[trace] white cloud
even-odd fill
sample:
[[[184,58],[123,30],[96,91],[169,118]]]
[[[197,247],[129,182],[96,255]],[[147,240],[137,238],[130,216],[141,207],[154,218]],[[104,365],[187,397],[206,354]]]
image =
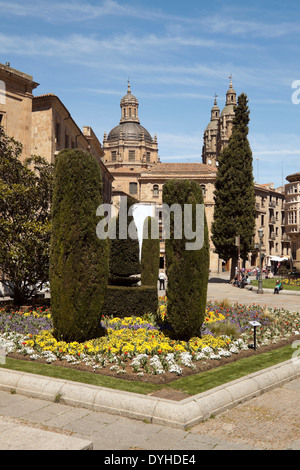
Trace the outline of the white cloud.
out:
[[[210,28],[213,33],[220,33],[228,35],[249,36],[269,38],[278,38],[300,32],[300,25],[296,22],[286,22],[268,23],[265,21],[253,21],[248,18],[247,20],[241,20],[233,18],[226,14],[224,15],[216,15],[206,19],[205,24]]]
[[[178,16],[172,13],[166,12],[164,8],[150,8],[143,5],[139,7],[137,4],[126,3],[114,0],[105,0],[96,3],[84,2],[80,3],[78,0],[62,1],[33,0],[28,2],[0,0],[1,16],[13,16],[37,18],[50,23],[59,24],[71,22],[81,22],[91,20],[97,20],[106,16],[123,17],[158,22],[162,22],[169,31],[178,31],[178,24],[181,32],[185,27],[201,29],[205,38],[208,33],[212,35],[221,34],[228,36],[279,38],[300,32],[300,24],[296,21],[286,21],[268,22],[264,16],[264,21],[252,20],[250,17],[262,12],[251,11],[247,8],[240,8],[233,11],[227,5],[223,6],[221,12],[215,15]],[[210,42],[214,44],[214,40],[203,39],[198,44],[204,43],[206,48]]]

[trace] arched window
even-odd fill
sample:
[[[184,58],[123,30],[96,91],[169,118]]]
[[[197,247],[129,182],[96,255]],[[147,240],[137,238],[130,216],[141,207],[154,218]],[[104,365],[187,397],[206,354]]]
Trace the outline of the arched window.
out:
[[[154,185],[153,186],[153,196],[158,196],[159,194],[159,186],[160,185],[156,184]]]
[[[206,186],[203,184],[200,185],[202,190],[203,196],[205,199],[206,193]]]

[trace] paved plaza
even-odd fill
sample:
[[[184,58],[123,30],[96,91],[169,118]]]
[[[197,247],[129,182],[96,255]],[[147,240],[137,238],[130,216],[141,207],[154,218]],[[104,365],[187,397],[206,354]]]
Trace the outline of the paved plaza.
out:
[[[226,411],[186,429],[178,429],[167,425],[150,423],[146,420],[132,419],[121,415],[93,410],[83,406],[71,406],[17,393],[11,393],[5,389],[0,390],[0,449],[54,449],[77,449],[110,450],[132,452],[137,450],[156,451],[238,450],[300,450],[300,378],[295,378],[241,403]],[[232,302],[280,307],[293,311],[300,310],[300,295],[281,293],[277,297],[271,293],[258,294],[254,291],[234,287],[227,282],[226,274],[210,278],[208,290],[208,300],[222,300],[226,298]],[[71,388],[77,387],[71,383]]]

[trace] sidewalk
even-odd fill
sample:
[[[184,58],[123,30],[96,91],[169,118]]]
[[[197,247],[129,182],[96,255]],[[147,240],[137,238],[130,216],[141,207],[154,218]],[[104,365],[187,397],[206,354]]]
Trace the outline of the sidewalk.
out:
[[[117,451],[156,450],[247,450],[262,449],[269,450],[300,449],[300,366],[288,362],[196,396],[179,401],[168,400],[151,396],[145,396],[88,386],[65,381],[61,383],[54,379],[0,369],[0,449],[67,450],[74,449],[113,450]],[[232,286],[221,276],[210,280],[208,287],[208,300],[222,300],[226,298],[231,302],[265,305],[295,311],[300,310],[300,298],[296,295],[274,295],[270,293],[261,294]],[[60,402],[55,402],[55,397],[61,397]],[[216,416],[210,420],[211,413]],[[188,428],[184,423],[191,423]]]

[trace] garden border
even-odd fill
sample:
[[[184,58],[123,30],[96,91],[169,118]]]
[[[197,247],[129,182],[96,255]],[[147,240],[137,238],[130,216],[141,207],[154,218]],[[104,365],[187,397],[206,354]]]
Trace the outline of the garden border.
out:
[[[86,408],[92,411],[104,412],[125,417],[148,421],[152,423],[178,428],[184,430],[233,407],[282,385],[290,381],[300,377],[300,360],[295,358],[259,371],[204,392],[177,402],[168,399],[149,396],[70,381],[5,369],[0,369],[0,390],[9,391],[32,397],[55,402],[56,396],[60,397],[59,402],[70,406]]]
[[[300,291],[288,290],[287,290],[283,288],[283,290],[281,290],[279,295],[295,295],[300,296]],[[251,285],[246,285],[245,288],[250,291],[257,292],[258,288],[258,286],[254,286],[250,284]],[[267,294],[272,294],[274,293],[274,289],[267,288],[263,288],[263,291]]]

